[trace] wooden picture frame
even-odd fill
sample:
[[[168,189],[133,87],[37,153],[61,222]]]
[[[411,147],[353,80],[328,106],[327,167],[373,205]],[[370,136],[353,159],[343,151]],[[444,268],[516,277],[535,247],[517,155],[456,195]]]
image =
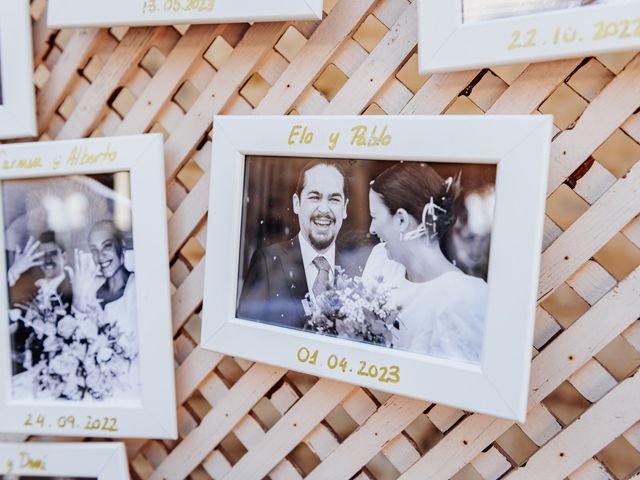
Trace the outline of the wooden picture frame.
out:
[[[260,0],[113,0],[109,2],[98,0],[50,0],[48,11],[48,26],[56,28],[61,28],[85,26],[126,26],[248,22],[259,22],[293,20],[318,20],[322,18],[322,0],[279,0],[275,2],[267,2]]]
[[[419,33],[419,68],[422,73],[453,71],[507,64],[516,64],[585,56],[640,48],[640,3],[636,0],[580,6],[570,8],[522,14],[500,18],[466,21],[464,17],[464,0],[441,2],[437,0],[418,0]]]
[[[95,480],[129,480],[129,469],[124,444],[116,442],[108,443],[52,443],[29,442],[25,443],[0,443],[0,475],[18,476],[43,477],[47,479],[77,477]]]
[[[33,137],[37,135],[35,97],[33,82],[33,61],[31,31],[31,18],[29,12],[30,1],[26,0],[18,0],[9,2],[3,2],[0,6],[0,139],[13,139],[25,137]]]
[[[1,255],[0,310],[4,319],[0,327],[0,432],[93,437],[175,438],[177,434],[167,237],[166,208],[162,135],[152,134],[133,136],[5,145],[0,147],[0,199],[4,233],[0,238]]]
[[[541,244],[552,121],[551,116],[440,117],[418,116],[272,116],[261,117],[217,116],[214,121],[203,318],[201,346],[222,353],[372,388],[520,421],[525,419]],[[305,227],[319,238],[331,231],[333,238],[349,218],[361,217],[368,223],[373,200],[354,200],[373,192],[382,177],[366,173],[364,167],[383,164],[410,166],[457,169],[474,181],[469,168],[494,169],[495,207],[486,208],[492,218],[486,311],[482,309],[484,331],[474,338],[482,343],[478,360],[400,347],[401,341],[377,345],[342,333],[334,322],[338,335],[320,334],[329,330],[309,328],[318,310],[307,310],[311,290],[304,250]],[[344,179],[331,195],[308,190],[309,170],[300,166],[314,159],[319,163],[318,171]],[[304,216],[305,202],[335,202],[325,217]],[[259,246],[275,230],[290,237],[299,229],[300,234],[275,249]],[[384,240],[388,257],[397,239],[372,221],[369,231]],[[423,210],[423,234],[434,212],[449,208],[431,199]],[[337,287],[340,270],[332,267],[335,291],[361,288],[347,283]],[[295,289],[309,291],[305,297],[288,303],[287,295]],[[447,191],[460,181],[454,172],[444,181]],[[252,297],[254,290],[269,289],[269,300]],[[299,260],[288,260],[288,244],[292,252],[303,251]],[[248,213],[258,204],[268,218]],[[303,302],[305,323],[300,323],[298,302]],[[335,246],[335,265],[345,265],[337,260],[342,250]],[[299,219],[287,224],[292,208]],[[275,163],[276,167],[269,172],[258,167]],[[408,232],[399,237],[412,241],[414,232]],[[363,283],[373,253],[362,272]],[[410,317],[399,315],[401,326]],[[277,182],[290,176],[291,184]],[[277,286],[282,272],[284,288]],[[291,304],[296,310],[292,316],[287,309]],[[246,246],[257,238],[255,249]],[[263,263],[265,272],[254,274]],[[252,278],[269,278],[257,284]],[[377,318],[390,318],[387,311]],[[296,262],[305,263],[302,272]]]

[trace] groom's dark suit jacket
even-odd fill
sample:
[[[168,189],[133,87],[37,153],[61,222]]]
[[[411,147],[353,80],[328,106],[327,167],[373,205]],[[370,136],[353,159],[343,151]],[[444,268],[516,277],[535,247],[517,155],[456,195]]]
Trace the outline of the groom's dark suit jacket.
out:
[[[303,328],[305,320],[305,314],[302,302],[308,291],[302,255],[297,235],[291,240],[272,245],[258,250],[253,254],[245,279],[237,310],[237,317],[240,318],[297,328]],[[361,275],[361,267],[350,262],[336,249],[336,265],[342,267],[347,275]]]

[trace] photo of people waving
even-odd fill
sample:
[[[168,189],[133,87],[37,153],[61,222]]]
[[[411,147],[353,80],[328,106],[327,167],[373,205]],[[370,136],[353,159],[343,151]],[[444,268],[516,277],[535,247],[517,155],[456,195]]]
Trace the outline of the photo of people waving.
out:
[[[2,190],[7,276],[9,320],[12,347],[13,395],[14,399],[41,399],[128,402],[136,400],[139,394],[138,339],[129,175],[127,171],[110,174],[88,175],[5,181]]]
[[[487,277],[495,195],[495,165],[269,157],[246,157],[244,205],[237,306],[238,318],[345,338],[438,357],[478,363],[480,359],[488,294]]]

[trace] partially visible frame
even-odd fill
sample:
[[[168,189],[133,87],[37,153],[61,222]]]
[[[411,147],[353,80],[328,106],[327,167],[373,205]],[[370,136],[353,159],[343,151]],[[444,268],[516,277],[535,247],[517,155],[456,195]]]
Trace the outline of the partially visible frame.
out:
[[[322,0],[279,0],[273,1],[255,0],[73,0],[50,0],[48,10],[48,26],[56,28],[86,26],[117,26],[160,25],[210,23],[227,23],[255,21],[259,22],[293,20],[310,20],[322,18]]]
[[[550,116],[455,117],[395,116],[251,117],[217,116],[214,123],[202,336],[202,347],[227,354],[390,392],[520,421],[525,420],[538,278],[552,121]],[[237,318],[241,243],[246,220],[243,216],[245,201],[245,167],[249,156],[274,157],[444,162],[496,165],[495,194],[496,201],[489,268],[488,308],[484,330],[484,345],[479,365],[444,359],[281,326],[266,322]],[[357,370],[361,364],[398,368],[399,378],[391,382],[376,375],[358,375]]]
[[[31,18],[29,12],[30,0],[16,0],[0,2],[0,139],[10,139],[35,136],[37,133],[33,79],[33,63],[31,29]]]
[[[123,347],[129,367],[138,369],[135,376],[116,377],[116,381],[129,381],[131,395],[94,395],[104,387],[101,382],[89,382],[89,376],[74,373],[80,380],[78,389],[67,390],[68,383],[63,383],[62,394],[56,387],[49,390],[31,380],[30,373],[39,380],[38,370],[32,371],[27,363],[16,363],[16,334],[9,329],[16,303],[7,281],[7,226],[0,237],[0,422],[0,432],[48,435],[129,438],[177,438],[177,429],[168,258],[165,187],[162,136],[157,134],[136,136],[0,145],[0,209],[6,212],[4,191],[17,181],[23,190],[36,182],[70,181],[80,185],[78,191],[87,192],[86,185],[106,198],[122,198],[121,191],[128,189],[126,204],[130,238],[129,275],[120,303],[114,313],[118,330],[111,328],[105,332],[120,339],[119,334],[133,338],[128,345],[107,337],[110,350]],[[57,187],[49,196],[34,196],[37,201],[63,209],[57,221],[68,221],[70,215],[79,210],[70,203],[70,195],[79,195]],[[83,246],[89,243],[93,252],[91,236],[96,224],[100,224],[105,232],[104,218],[114,218],[99,212],[118,210],[107,206],[91,217],[82,231]],[[94,346],[96,331],[80,330],[76,304],[68,315],[76,315],[76,326],[70,339],[76,344]],[[93,179],[99,175],[103,178],[124,173],[128,179],[121,189],[111,191]],[[102,373],[111,353],[107,350],[80,362],[84,369],[72,372],[91,372],[89,359],[96,358]],[[87,258],[97,258],[96,272],[102,271],[102,278],[110,278],[104,266],[113,262],[86,252]],[[81,207],[95,212],[94,199],[103,197],[89,195]],[[57,322],[57,335],[61,331],[63,318]],[[116,238],[115,227],[109,241],[113,244]],[[74,251],[66,251],[66,259],[73,258]],[[124,249],[119,254],[128,262]],[[72,267],[78,272],[77,258]],[[36,364],[31,351],[31,364]],[[53,372],[66,371],[54,367]],[[24,376],[24,384],[17,380]]]
[[[130,479],[124,443],[110,443],[49,443],[27,442],[29,443],[0,443],[0,474],[14,476],[44,477],[51,479],[55,477],[79,477],[94,480],[126,480]]]
[[[422,73],[453,71],[507,64],[514,64],[583,56],[623,50],[640,49],[640,2],[633,0],[611,4],[598,4],[467,23],[463,19],[463,0],[452,0],[444,2],[437,0],[418,0],[419,33],[419,68]]]

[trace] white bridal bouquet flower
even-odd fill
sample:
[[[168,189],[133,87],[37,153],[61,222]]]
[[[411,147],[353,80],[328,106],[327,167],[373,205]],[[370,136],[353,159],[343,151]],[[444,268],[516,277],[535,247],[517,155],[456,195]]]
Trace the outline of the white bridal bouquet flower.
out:
[[[399,323],[398,319],[399,309],[393,306],[389,296],[390,288],[384,285],[381,278],[370,284],[365,282],[359,277],[348,277],[340,267],[336,267],[336,275],[334,286],[318,297],[313,303],[307,293],[307,300],[312,306],[312,311],[305,324],[305,329],[325,334],[387,346],[391,348],[393,339],[392,329],[399,330]]]
[[[104,321],[104,312],[100,306],[95,305],[82,312],[69,308],[57,293],[47,294],[40,291],[29,305],[12,309],[9,314],[12,331],[21,330],[25,336],[24,354],[19,356],[18,361],[26,371],[31,380],[33,396],[72,400],[105,400],[110,398],[119,384],[126,390],[126,379],[132,363],[138,355],[137,344],[132,335],[123,333],[116,324],[110,324]]]

